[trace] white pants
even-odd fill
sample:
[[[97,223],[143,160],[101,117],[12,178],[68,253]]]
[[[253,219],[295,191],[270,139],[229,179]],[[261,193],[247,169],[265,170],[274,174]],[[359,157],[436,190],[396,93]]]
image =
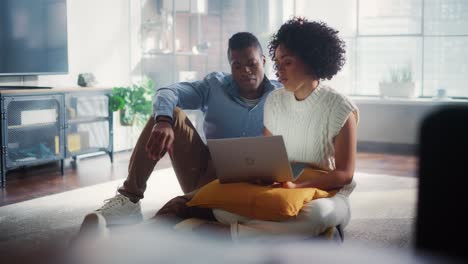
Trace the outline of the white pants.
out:
[[[355,187],[356,183],[354,182],[344,187],[333,197],[313,200],[304,205],[296,218],[289,220],[279,222],[258,220],[248,218],[219,209],[213,209],[214,215],[218,221],[231,226],[231,233],[233,240],[252,240],[268,238],[269,241],[274,238],[295,237],[309,238],[320,234],[330,227],[334,227],[339,225],[343,228],[349,223],[351,215],[348,197]]]

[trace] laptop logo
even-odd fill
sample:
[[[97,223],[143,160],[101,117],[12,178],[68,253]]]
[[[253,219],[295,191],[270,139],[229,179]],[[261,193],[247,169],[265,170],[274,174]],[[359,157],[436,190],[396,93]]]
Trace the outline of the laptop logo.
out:
[[[251,166],[255,165],[255,159],[251,157],[246,157],[245,160],[245,162],[247,166]]]

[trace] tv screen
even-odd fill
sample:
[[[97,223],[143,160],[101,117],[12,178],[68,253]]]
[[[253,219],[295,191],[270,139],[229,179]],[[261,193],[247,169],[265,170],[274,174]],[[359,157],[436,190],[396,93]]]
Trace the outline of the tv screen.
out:
[[[0,76],[25,75],[62,74],[68,73],[67,17],[66,0],[0,0]]]

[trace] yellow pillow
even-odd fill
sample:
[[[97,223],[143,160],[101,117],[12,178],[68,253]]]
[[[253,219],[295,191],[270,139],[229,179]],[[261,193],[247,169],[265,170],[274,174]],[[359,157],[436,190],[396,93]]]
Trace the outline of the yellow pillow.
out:
[[[261,220],[276,221],[289,219],[297,215],[305,203],[313,199],[328,197],[332,196],[335,192],[328,192],[315,188],[301,188],[293,189],[277,188],[247,183],[240,183],[220,184],[218,180],[214,180],[200,189],[191,201],[186,204],[189,206],[196,206],[208,208],[216,208],[221,209],[247,217]]]

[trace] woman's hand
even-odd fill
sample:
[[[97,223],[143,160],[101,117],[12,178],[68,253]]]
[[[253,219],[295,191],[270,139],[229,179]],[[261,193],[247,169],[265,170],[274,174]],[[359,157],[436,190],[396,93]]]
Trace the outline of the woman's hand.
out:
[[[281,183],[275,182],[277,183],[272,184],[272,187],[275,187],[289,189],[299,188],[298,184],[295,183],[290,181],[285,181],[287,182],[279,182]]]
[[[298,188],[298,185],[296,183],[289,181],[285,181],[287,182],[282,182],[281,185],[282,188],[291,189]]]

